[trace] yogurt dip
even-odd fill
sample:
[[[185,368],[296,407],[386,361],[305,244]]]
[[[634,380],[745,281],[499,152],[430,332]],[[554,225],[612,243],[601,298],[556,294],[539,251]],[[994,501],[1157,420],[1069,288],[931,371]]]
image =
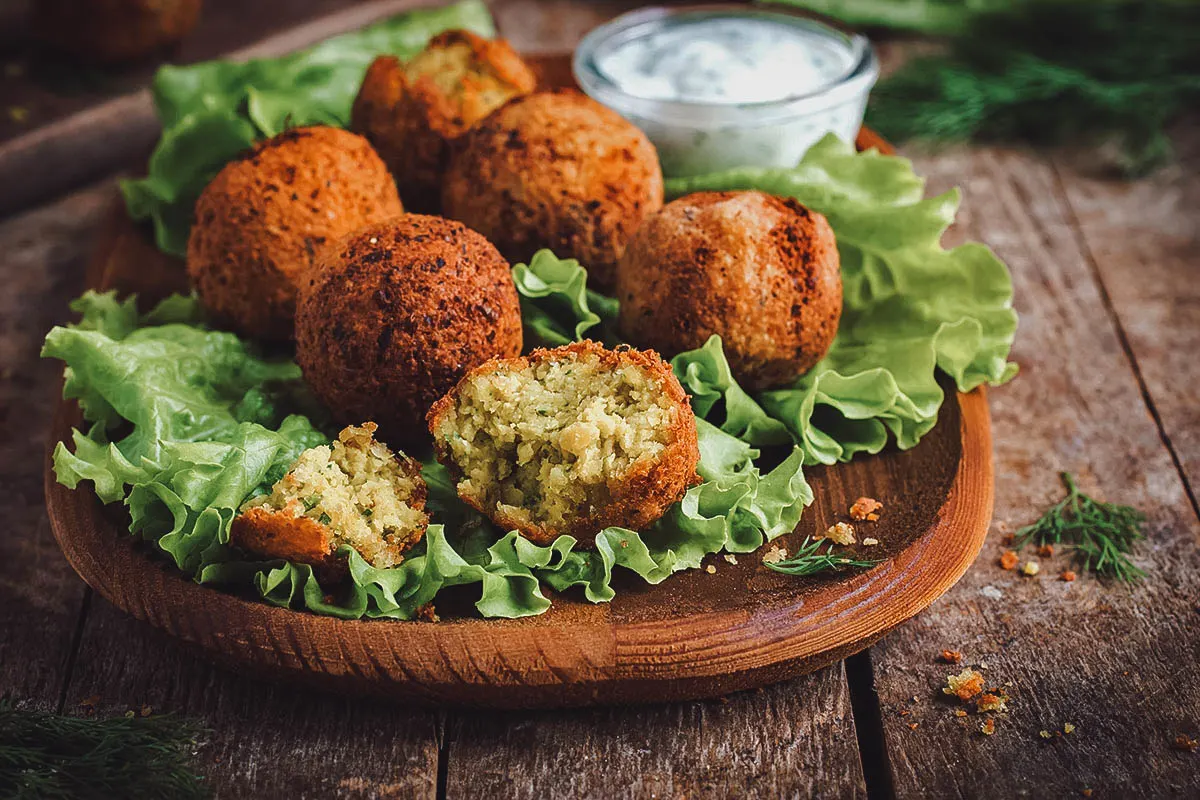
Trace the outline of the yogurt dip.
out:
[[[670,178],[740,166],[792,167],[812,144],[831,131],[852,142],[861,123],[867,95],[878,74],[878,63],[866,41],[804,17],[743,7],[650,8],[627,14],[589,33],[575,53],[575,75],[584,91],[640,126],[657,146],[664,173]]]

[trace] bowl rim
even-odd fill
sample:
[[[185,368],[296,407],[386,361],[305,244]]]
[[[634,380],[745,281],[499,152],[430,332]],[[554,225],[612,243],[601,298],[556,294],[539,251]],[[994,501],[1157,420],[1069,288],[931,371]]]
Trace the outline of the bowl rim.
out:
[[[756,126],[808,116],[864,97],[877,80],[879,73],[879,59],[867,37],[798,10],[766,8],[757,6],[726,3],[702,3],[685,5],[648,6],[625,13],[589,31],[576,47],[572,59],[572,70],[577,83],[588,96],[621,113],[654,120],[705,125],[741,122]],[[761,19],[804,28],[833,40],[849,51],[851,64],[838,78],[813,90],[795,93],[779,99],[738,103],[716,103],[699,100],[664,100],[630,93],[615,83],[600,70],[596,60],[603,47],[620,38],[633,38],[638,30],[671,20],[689,17],[701,18],[726,17]]]

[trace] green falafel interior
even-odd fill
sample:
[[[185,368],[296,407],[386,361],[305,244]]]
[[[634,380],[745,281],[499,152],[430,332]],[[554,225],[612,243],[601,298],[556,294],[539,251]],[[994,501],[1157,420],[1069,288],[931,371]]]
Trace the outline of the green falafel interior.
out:
[[[309,409],[297,367],[288,360],[264,358],[248,342],[204,326],[194,299],[172,298],[145,316],[131,302],[89,293],[75,303],[82,321],[50,331],[43,354],[66,362],[65,397],[77,399],[91,428],[56,448],[53,461],[59,481],[71,487],[89,480],[103,502],[125,501],[133,532],[156,543],[197,581],[253,586],[269,602],[342,617],[410,618],[446,585],[479,584],[478,610],[485,616],[514,617],[541,613],[550,605],[540,585],[562,591],[578,585],[592,602],[613,598],[612,573],[619,566],[654,584],[718,551],[749,552],[794,528],[813,495],[802,472],[803,463],[829,463],[880,450],[890,440],[909,448],[933,427],[944,396],[936,377],[940,369],[961,391],[1010,379],[1016,368],[1006,361],[1016,327],[1010,278],[1004,265],[980,244],[943,251],[938,240],[957,209],[956,193],[922,200],[924,185],[904,159],[854,151],[829,139],[815,147],[795,170],[742,170],[673,184],[671,190],[744,187],[794,195],[828,217],[839,239],[846,301],[837,339],[824,360],[791,387],[752,397],[733,381],[718,338],[671,361],[697,416],[701,482],[642,533],[613,528],[598,533],[594,552],[580,550],[568,535],[544,547],[497,529],[458,500],[450,475],[430,459],[423,466],[432,520],[425,537],[395,568],[373,568],[353,548],[343,547],[351,578],[331,596],[306,564],[252,561],[228,545],[231,519],[245,500],[267,492],[305,450],[329,441]],[[587,336],[609,340],[617,301],[588,291],[584,267],[544,252],[514,269],[529,347],[560,344]],[[769,470],[761,448],[776,458]]]
[[[120,182],[129,215],[136,220],[152,220],[157,245],[163,251],[180,256],[185,255],[195,199],[221,168],[253,143],[294,127],[323,124],[344,127],[349,123],[351,106],[369,64],[377,55],[390,54],[406,59],[418,53],[434,35],[449,29],[465,29],[486,37],[495,36],[493,19],[482,0],[465,0],[456,4],[404,13],[365,28],[335,37],[305,50],[279,57],[238,62],[223,59],[185,66],[164,66],[156,73],[152,86],[156,111],[164,131],[150,159],[147,178]]]

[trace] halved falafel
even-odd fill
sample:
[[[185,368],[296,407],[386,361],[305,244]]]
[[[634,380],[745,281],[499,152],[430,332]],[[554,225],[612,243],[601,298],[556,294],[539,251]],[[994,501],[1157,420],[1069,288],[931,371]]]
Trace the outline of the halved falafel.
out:
[[[292,129],[260,143],[224,167],[206,187],[195,205],[195,219],[188,242],[187,270],[205,308],[218,321],[248,335],[276,340],[292,339],[297,286],[329,243],[365,225],[400,215],[404,211],[387,168],[364,138],[340,129],[318,126]]]
[[[539,248],[551,248],[558,256],[578,259],[589,271],[589,288],[612,290],[615,265],[642,220],[663,206],[663,183],[656,150],[640,130],[613,111],[574,90],[534,93],[509,102],[475,125],[457,141],[443,184],[443,213],[483,233],[511,261],[527,261]]]
[[[458,495],[505,530],[515,530],[536,543],[547,544],[562,533],[575,536],[583,546],[593,546],[596,533],[611,525],[641,530],[657,519],[699,479],[696,470],[700,458],[694,417],[686,394],[669,367],[656,353],[624,347],[610,350],[590,340],[552,349],[536,349],[527,357],[493,360],[469,372],[452,391],[435,404],[427,416],[438,458],[456,478]]]
[[[648,219],[635,236],[616,270],[620,334],[630,342],[672,355],[702,346],[713,334],[720,335],[733,374],[745,389],[762,390],[789,384],[824,357],[836,333],[843,304],[839,256],[833,231],[824,217],[789,198],[781,198],[754,191],[735,192],[702,192],[679,198]]]
[[[270,493],[247,501],[231,525],[231,544],[261,556],[312,565],[323,579],[337,579],[346,573],[346,561],[336,554],[341,545],[350,545],[376,568],[394,567],[403,561],[403,554],[423,537],[430,516],[425,511],[427,489],[417,462],[402,453],[393,453],[386,445],[374,439],[375,423],[346,427],[331,446],[320,446],[304,451],[287,473],[275,483]]]
[[[436,36],[421,53],[405,63],[392,56],[380,56],[370,65],[352,108],[351,129],[365,136],[375,147],[389,167],[410,210],[433,214],[439,210],[442,178],[450,150],[450,143],[479,120],[511,98],[532,92],[537,82],[527,65],[505,40],[489,40],[464,30],[452,30]]]
[[[518,297],[508,263],[484,237],[457,222],[431,216],[408,214],[386,223],[368,227],[334,244],[301,290],[296,321],[297,359],[311,388],[340,420],[375,418],[390,441],[413,443],[428,440],[423,420],[430,406],[472,368],[494,357],[512,357],[522,350],[522,328]]]

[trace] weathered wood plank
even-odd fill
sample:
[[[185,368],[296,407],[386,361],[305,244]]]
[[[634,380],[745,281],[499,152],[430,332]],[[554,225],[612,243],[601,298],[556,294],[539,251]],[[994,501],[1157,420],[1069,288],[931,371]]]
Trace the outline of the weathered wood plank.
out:
[[[841,663],[807,676],[758,691],[735,694],[721,701],[696,702],[631,709],[623,708],[496,715],[460,714],[451,716],[447,729],[447,796],[453,798],[533,798],[556,797],[597,798],[696,798],[865,797],[851,706]]]
[[[1169,443],[1192,490],[1193,504],[1200,487],[1200,357],[1200,188],[1200,117],[1194,116],[1179,128],[1176,144],[1177,162],[1147,179],[1132,183],[1108,181],[1081,175],[1065,166],[1057,168],[1087,255],[1099,277],[1138,368],[1139,377]]]
[[[1135,375],[1083,252],[1054,170],[1044,161],[1011,151],[983,149],[919,160],[918,167],[938,189],[959,183],[966,190],[966,214],[959,233],[990,243],[1012,267],[1022,322],[1014,354],[1023,371],[1013,384],[991,393],[996,447],[997,501],[993,532],[979,562],[942,601],[879,644],[872,653],[894,783],[898,797],[1070,796],[1088,788],[1109,797],[1188,795],[1200,790],[1196,756],[1171,749],[1177,733],[1196,735],[1200,711],[1200,685],[1183,677],[1200,658],[1200,553],[1200,527],[1171,458],[1146,407]],[[1032,579],[999,569],[1003,533],[1031,520],[1061,494],[1057,471],[1073,471],[1086,491],[1143,508],[1149,515],[1149,541],[1138,549],[1137,562],[1149,572],[1145,584],[1131,590],[1083,576],[1071,584],[1056,578],[1067,557],[1042,558],[1042,574]],[[998,717],[993,737],[980,734],[980,716],[957,717],[940,688],[953,668],[934,660],[943,648],[962,650],[967,664],[985,663],[989,685],[1008,686],[1010,711]],[[1110,270],[1128,269],[1145,276],[1144,269],[1115,257]],[[1068,721],[1077,727],[1069,736],[1054,736]]]
[[[0,692],[40,708],[56,708],[65,679],[86,588],[68,567],[49,529],[42,488],[46,439],[61,373],[57,365],[38,357],[45,331],[70,316],[67,301],[78,293],[94,230],[101,224],[112,201],[113,188],[107,184],[69,196],[48,206],[0,222],[0,359],[0,482],[5,494],[5,530],[0,539]]]
[[[435,712],[411,710],[370,701],[352,700],[303,690],[291,685],[260,682],[219,668],[180,646],[176,641],[121,612],[97,596],[87,619],[66,701],[67,712],[79,712],[79,702],[99,696],[94,709],[101,714],[117,714],[149,706],[156,712],[173,712],[196,719],[213,732],[199,749],[198,763],[217,797],[372,798],[435,798],[437,793],[438,718]]]

